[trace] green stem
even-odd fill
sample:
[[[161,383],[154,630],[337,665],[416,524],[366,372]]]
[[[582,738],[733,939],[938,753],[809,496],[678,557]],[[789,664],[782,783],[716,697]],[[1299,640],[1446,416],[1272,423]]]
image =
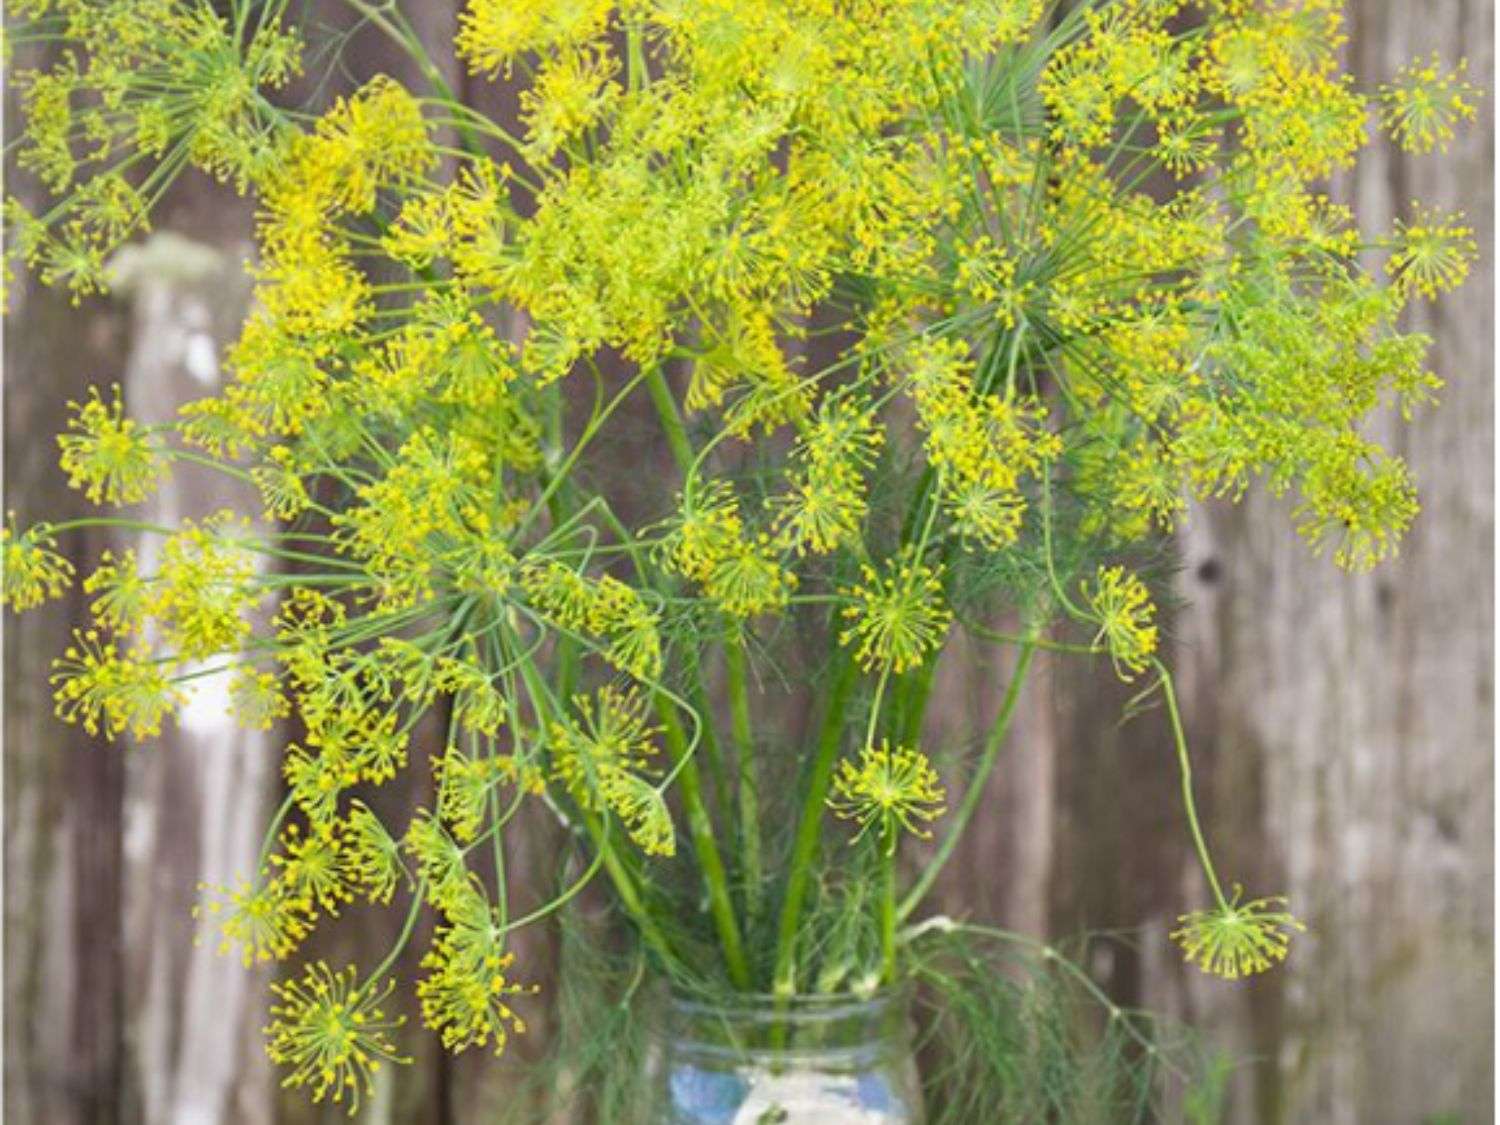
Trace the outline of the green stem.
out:
[[[669,967],[677,963],[677,957],[638,891],[629,868],[615,851],[614,842],[595,818],[585,809],[579,808],[579,816],[596,848],[604,855],[604,864],[624,908],[634,920],[644,939],[658,954]],[[550,709],[547,690],[530,658],[518,656],[516,663],[520,671],[539,724],[544,726]]]
[[[744,655],[741,646],[732,638],[727,638],[724,650],[732,732],[738,776],[738,799],[743,871],[748,918],[754,919],[759,915],[762,884],[764,876],[758,792]]]
[[[880,913],[883,972],[882,979],[888,986],[896,980],[898,914],[896,888],[896,874],[897,852],[893,828],[889,833],[891,838],[883,843],[881,908]]]
[[[367,985],[374,985],[391,967],[409,942],[419,916],[424,899],[425,884],[420,884],[412,892],[412,901],[402,930],[395,943],[379,966],[365,978]]]
[[[967,825],[974,815],[983,796],[984,787],[1012,721],[1024,682],[1036,650],[1034,638],[1028,638],[1021,646],[1015,670],[996,718],[989,731],[977,766],[958,809],[951,820],[942,844],[900,906],[898,918],[905,920],[915,909],[931,888],[941,870],[950,859]]]
[[[1230,908],[1220,884],[1201,828],[1193,794],[1191,761],[1171,674],[1159,660],[1152,660],[1159,675],[1170,719],[1179,765],[1182,795],[1190,830],[1199,859],[1217,901],[1221,908],[1227,912]]]
[[[670,449],[685,479],[691,474],[695,456],[672,391],[667,383],[660,366],[656,364],[645,375],[645,384],[661,423]]]
[[[669,751],[679,769],[678,782],[696,854],[703,873],[710,900],[710,905],[731,981],[739,990],[748,991],[751,983],[749,970],[729,893],[728,880],[702,793],[699,771],[689,752],[687,740],[670,701],[658,692],[653,697],[658,716],[662,722]]]
[[[779,921],[774,977],[774,990],[781,995],[791,995],[795,990],[795,952],[803,905],[821,832],[825,805],[845,725],[844,710],[857,678],[857,666],[846,657],[842,661],[828,698],[788,868],[787,884]]]

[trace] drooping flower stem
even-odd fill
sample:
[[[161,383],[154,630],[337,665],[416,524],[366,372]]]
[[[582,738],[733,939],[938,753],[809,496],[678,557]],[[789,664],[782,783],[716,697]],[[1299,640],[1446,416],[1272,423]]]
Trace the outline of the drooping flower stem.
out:
[[[1228,912],[1230,907],[1215,871],[1197,813],[1193,792],[1191,763],[1182,721],[1176,697],[1172,675],[1161,661],[1153,659],[1153,664],[1159,676],[1170,720],[1178,761],[1184,807],[1194,845],[1201,865],[1219,906]]]

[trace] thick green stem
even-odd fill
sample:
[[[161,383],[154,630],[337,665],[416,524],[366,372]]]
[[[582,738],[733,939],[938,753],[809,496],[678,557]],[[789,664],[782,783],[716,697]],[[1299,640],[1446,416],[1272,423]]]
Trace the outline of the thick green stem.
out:
[[[731,637],[725,643],[726,672],[737,773],[737,787],[743,873],[748,918],[755,919],[759,913],[763,877],[762,850],[758,789],[744,655],[740,645]]]
[[[912,913],[931,888],[941,870],[950,859],[967,825],[974,815],[983,796],[984,787],[1012,722],[1022,687],[1036,650],[1035,640],[1028,638],[1021,646],[1016,667],[996,718],[989,731],[977,765],[960,805],[950,821],[942,844],[900,906],[898,914],[903,921]]]
[[[685,479],[692,469],[695,457],[673,394],[659,366],[655,366],[645,373],[645,384],[659,418],[670,449],[677,464]]]
[[[825,805],[844,731],[844,710],[857,678],[857,669],[853,660],[841,659],[840,667],[829,695],[789,862],[787,884],[780,913],[773,987],[779,995],[791,995],[795,990],[795,951],[802,910],[816,852],[821,836]]]
[[[696,854],[705,879],[711,908],[731,982],[739,989],[748,991],[751,983],[749,970],[729,893],[728,880],[715,837],[712,823],[703,800],[700,774],[690,754],[686,737],[669,700],[657,692],[653,699],[663,726],[667,745],[676,765],[680,765],[678,784],[687,816]]]

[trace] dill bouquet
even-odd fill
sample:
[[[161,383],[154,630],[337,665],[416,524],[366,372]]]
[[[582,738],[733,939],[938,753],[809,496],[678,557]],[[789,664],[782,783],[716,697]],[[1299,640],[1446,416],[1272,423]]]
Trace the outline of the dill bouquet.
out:
[[[228,384],[161,427],[131,421],[117,389],[91,394],[59,439],[62,472],[90,501],[126,512],[84,522],[160,537],[147,558],[117,549],[82,578],[93,616],[55,661],[57,715],[94,733],[150,739],[194,692],[216,682],[245,726],[286,725],[285,800],[267,827],[262,864],[205,906],[224,942],[250,962],[293,959],[312,930],[357,898],[404,911],[403,945],[425,915],[436,921],[419,980],[392,982],[381,968],[302,966],[275,985],[268,1045],[294,1086],[356,1105],[380,1063],[401,1060],[391,989],[413,990],[424,1022],[451,1049],[504,1047],[534,1001],[512,935],[560,913],[591,882],[605,885],[650,971],[702,993],[862,992],[904,980],[932,923],[921,904],[978,806],[1035,652],[1100,658],[1166,704],[1205,895],[1172,936],[1205,971],[1238,978],[1280,962],[1299,924],[1278,897],[1247,898],[1216,875],[1192,802],[1188,752],[1154,617],[1155,558],[1192,498],[1237,498],[1255,484],[1286,496],[1297,532],[1341,565],[1364,569],[1392,553],[1418,508],[1405,464],[1361,432],[1372,410],[1420,408],[1440,387],[1401,311],[1462,281],[1476,247],[1461,218],[1417,208],[1386,233],[1365,235],[1319,185],[1354,161],[1376,122],[1408,150],[1437,149],[1474,110],[1464,73],[1424,59],[1366,89],[1338,68],[1342,18],[1334,0],[1123,0],[1055,6],[1040,0],[469,0],[453,46],[471,72],[520,89],[513,116],[486,115],[454,94],[395,0],[344,2],[418,63],[413,89],[383,75],[329,105],[298,104],[304,60],[322,57],[287,0],[16,0],[10,43],[63,42],[53,66],[16,72],[25,115],[14,158],[54,199],[40,214],[7,204],[10,254],[79,298],[106,289],[111,250],[141,231],[173,178],[195,168],[257,199],[256,303],[227,359]],[[930,745],[924,720],[944,645],[956,635],[1015,651],[995,724],[959,748]],[[543,804],[568,828],[574,872],[543,907],[516,917],[507,894],[507,843],[526,804]],[[128,515],[177,464],[204,465],[256,485],[262,509],[155,527]],[[58,595],[76,578],[57,539],[80,522],[12,524],[4,537],[4,599],[19,611]],[[377,815],[372,791],[404,770],[431,771],[431,803]],[[647,424],[674,470],[643,482],[620,435]],[[435,748],[411,739],[418,719],[437,714],[447,735]],[[905,868],[902,843],[934,840]]]

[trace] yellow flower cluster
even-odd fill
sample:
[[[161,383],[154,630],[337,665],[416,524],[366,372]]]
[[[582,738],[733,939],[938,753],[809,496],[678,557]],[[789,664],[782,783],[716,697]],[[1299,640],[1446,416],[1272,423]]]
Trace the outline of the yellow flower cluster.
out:
[[[843,592],[851,601],[842,611],[848,626],[840,633],[840,643],[855,646],[855,658],[866,671],[887,670],[899,674],[918,666],[942,645],[952,615],[944,602],[940,573],[907,552],[892,560],[882,573],[869,565],[862,566],[862,583]]]
[[[1237,887],[1234,899],[1218,907],[1181,916],[1171,937],[1183,950],[1185,959],[1198,965],[1203,971],[1227,980],[1234,980],[1269,970],[1287,957],[1292,932],[1305,930],[1305,926],[1285,910],[1286,900],[1277,896],[1240,902],[1241,891]]]
[[[576,716],[564,716],[550,725],[548,742],[553,773],[581,806],[592,811],[609,810],[619,817],[630,835],[646,854],[668,856],[675,854],[675,835],[669,811],[659,790],[645,777],[657,749],[652,739],[659,732],[647,724],[640,699],[634,691],[622,692],[606,685],[593,697],[581,694],[573,699]]]
[[[700,586],[710,602],[730,617],[743,620],[782,609],[796,585],[796,576],[782,566],[769,533],[747,534],[736,497],[726,482],[715,481],[699,486],[691,498],[683,498],[658,553],[667,567]]]
[[[614,666],[640,680],[655,681],[661,669],[661,644],[657,616],[635,589],[608,575],[593,580],[558,562],[551,560],[541,562],[523,561],[517,573],[521,587],[532,607],[565,630],[582,632],[603,642],[602,656]]]
[[[1393,82],[1381,88],[1380,101],[1382,123],[1403,148],[1410,152],[1425,153],[1437,148],[1445,152],[1453,138],[1455,125],[1476,118],[1475,103],[1481,95],[1480,91],[1466,80],[1467,62],[1462,60],[1452,71],[1445,70],[1436,52],[1427,59],[1414,61],[1401,69]]]
[[[432,948],[423,959],[422,966],[430,972],[416,986],[425,1025],[440,1034],[444,1047],[457,1053],[471,1046],[485,1047],[492,1042],[495,1055],[503,1054],[510,1032],[524,1033],[526,1021],[510,1006],[509,997],[534,993],[536,987],[517,984],[506,975],[515,955],[504,950],[504,930],[497,914],[476,890],[447,909],[447,922],[436,929]]]
[[[163,459],[140,425],[125,416],[119,388],[115,386],[110,400],[105,401],[93,387],[85,404],[70,403],[69,432],[59,436],[60,464],[71,487],[84,491],[90,501],[115,506],[141,501],[154,492],[165,470]]]
[[[788,468],[789,493],[773,499],[778,543],[799,553],[827,554],[858,540],[867,508],[866,479],[886,436],[866,395],[826,397],[819,406],[818,417],[794,447]]]
[[[949,514],[962,537],[990,549],[1003,549],[1016,541],[1027,504],[1020,484],[1061,451],[1061,442],[1044,428],[1045,409],[1035,399],[988,393],[976,386],[964,346],[956,341],[937,341],[914,350],[905,388],[914,402],[929,464],[939,472],[940,490]]]
[[[353,965],[336,973],[320,960],[305,967],[301,978],[270,985],[279,1003],[272,1005],[267,1048],[272,1061],[289,1067],[284,1085],[309,1089],[315,1104],[327,1098],[335,1104],[346,1104],[350,1113],[357,1113],[362,1098],[374,1095],[374,1076],[383,1064],[410,1062],[398,1053],[389,1036],[405,1022],[403,1017],[388,1018],[382,1009],[393,989],[393,984],[360,983]]]
[[[908,747],[893,747],[883,741],[879,747],[867,746],[862,750],[857,764],[847,759],[841,761],[833,782],[828,804],[840,817],[857,821],[861,826],[856,839],[874,827],[888,852],[894,849],[900,830],[925,838],[931,835],[922,825],[939,817],[944,811],[945,793],[931,764],[919,751]]]
[[[153,738],[160,733],[162,721],[185,701],[185,693],[173,684],[166,664],[153,659],[144,645],[137,645],[122,654],[116,641],[93,629],[75,630],[72,642],[54,662],[51,679],[57,716],[65,722],[81,724],[87,732],[112,738],[127,731],[135,739]]]
[[[76,572],[71,562],[57,551],[56,539],[46,524],[37,524],[21,532],[15,530],[13,516],[7,526],[0,528],[0,604],[17,611],[30,609],[63,595],[70,585]]]
[[[1147,667],[1157,648],[1159,631],[1153,623],[1155,608],[1148,589],[1137,575],[1128,573],[1120,566],[1099,568],[1093,583],[1083,588],[1088,607],[1099,627],[1094,642],[1103,645],[1113,660],[1117,674],[1128,681]]]

